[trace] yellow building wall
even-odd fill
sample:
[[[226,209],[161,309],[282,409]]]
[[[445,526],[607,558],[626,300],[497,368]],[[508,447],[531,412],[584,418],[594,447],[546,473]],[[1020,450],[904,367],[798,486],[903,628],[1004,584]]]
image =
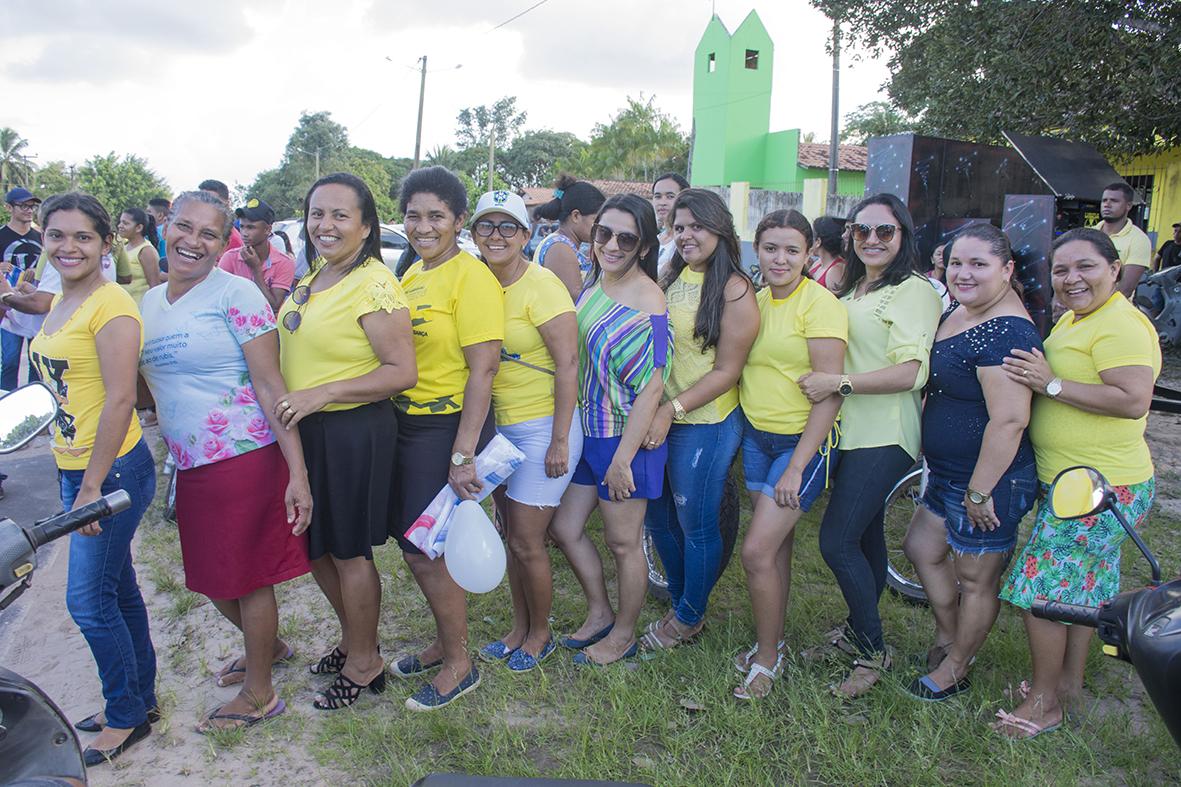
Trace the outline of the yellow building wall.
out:
[[[1117,169],[1122,177],[1153,175],[1153,190],[1148,225],[1148,229],[1157,233],[1157,246],[1172,238],[1172,223],[1181,222],[1181,147],[1160,154],[1136,157],[1126,164],[1118,165]]]

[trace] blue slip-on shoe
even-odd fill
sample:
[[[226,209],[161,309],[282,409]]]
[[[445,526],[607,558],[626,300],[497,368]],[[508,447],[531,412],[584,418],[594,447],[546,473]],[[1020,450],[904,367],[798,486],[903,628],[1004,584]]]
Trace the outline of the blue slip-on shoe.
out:
[[[559,644],[566,648],[573,650],[580,650],[598,642],[608,635],[613,630],[614,622],[586,639],[578,639],[568,636],[561,639]]]
[[[637,655],[639,648],[639,643],[635,642],[617,660],[603,664],[592,659],[585,651],[575,654],[573,661],[574,665],[585,667],[601,667],[616,663]]]
[[[405,702],[405,706],[408,710],[417,711],[428,711],[441,708],[449,704],[463,695],[473,690],[480,684],[481,678],[477,668],[473,665],[472,669],[466,677],[451,691],[446,694],[441,694],[433,684],[427,683]]]
[[[556,644],[551,636],[537,657],[530,654],[522,647],[512,652],[508,660],[507,665],[510,670],[516,672],[526,672],[534,669],[556,649]]]
[[[396,662],[389,671],[399,678],[405,678],[417,675],[440,666],[443,662],[442,658],[425,664],[420,660],[418,656],[411,654],[403,657]]]
[[[908,692],[915,698],[929,702],[936,702],[945,700],[970,689],[971,683],[967,677],[942,690],[927,674],[912,681],[908,688]]]
[[[507,646],[502,640],[498,640],[485,645],[478,650],[478,654],[481,659],[487,662],[493,662],[502,661],[508,659],[514,651]]]

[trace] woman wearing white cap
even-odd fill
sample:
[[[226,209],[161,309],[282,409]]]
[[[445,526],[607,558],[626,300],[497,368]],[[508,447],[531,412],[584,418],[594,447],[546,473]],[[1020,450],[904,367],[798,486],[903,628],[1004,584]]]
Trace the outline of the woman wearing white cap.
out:
[[[544,537],[580,457],[583,437],[579,420],[575,416],[578,370],[578,332],[574,306],[565,284],[551,270],[532,264],[522,253],[528,238],[529,217],[522,197],[500,189],[482,195],[473,217],[472,231],[482,258],[497,278],[504,292],[505,334],[499,369],[493,381],[492,398],[497,430],[527,455],[524,462],[495,494],[504,524],[510,553],[509,576],[513,602],[513,627],[507,635],[482,647],[479,654],[487,660],[505,660],[512,671],[530,671],[555,648],[548,622],[552,599],[552,573]]]

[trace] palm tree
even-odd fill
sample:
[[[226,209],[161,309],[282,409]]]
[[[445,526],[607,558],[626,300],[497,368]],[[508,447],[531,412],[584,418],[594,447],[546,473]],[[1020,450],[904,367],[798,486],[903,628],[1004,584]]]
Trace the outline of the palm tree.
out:
[[[5,127],[0,130],[0,190],[6,192],[14,185],[27,186],[33,170],[31,159],[23,152],[27,147],[28,141],[24,139],[13,129],[9,127]]]

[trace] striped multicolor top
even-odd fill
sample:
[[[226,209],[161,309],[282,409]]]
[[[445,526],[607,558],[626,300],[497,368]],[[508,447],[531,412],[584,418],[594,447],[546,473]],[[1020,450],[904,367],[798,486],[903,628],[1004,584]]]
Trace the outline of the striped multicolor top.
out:
[[[623,305],[611,299],[596,285],[587,290],[580,299],[577,312],[580,346],[580,402],[584,435],[597,438],[614,437],[622,434],[633,403],[657,369],[661,369],[663,379],[667,380],[669,356],[671,352],[668,315],[647,313]]]

